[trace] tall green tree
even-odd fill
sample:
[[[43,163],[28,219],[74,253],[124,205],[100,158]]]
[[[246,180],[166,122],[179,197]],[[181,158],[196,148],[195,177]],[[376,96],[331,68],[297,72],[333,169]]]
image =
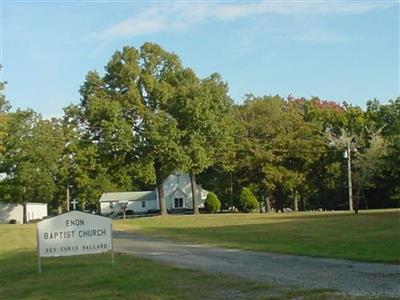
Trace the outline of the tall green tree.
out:
[[[150,43],[145,43],[138,49],[131,47],[124,47],[122,51],[116,51],[105,68],[106,72],[104,77],[95,72],[89,72],[81,90],[82,99],[78,114],[78,119],[85,132],[83,136],[88,140],[96,141],[96,147],[99,155],[110,164],[106,168],[118,171],[119,175],[125,169],[131,176],[123,176],[119,182],[113,181],[118,185],[123,184],[126,179],[141,178],[147,182],[155,179],[158,191],[161,214],[166,214],[162,181],[174,170],[182,168],[183,163],[183,153],[180,142],[182,134],[176,121],[169,111],[169,107],[174,101],[178,87],[183,79],[182,74],[184,70],[178,56],[164,50],[158,45]],[[153,167],[153,172],[149,172],[149,166]],[[131,166],[130,170],[123,167],[127,165]]]
[[[313,164],[319,159],[321,150],[323,146],[323,141],[319,127],[312,123],[304,121],[304,116],[297,103],[277,96],[256,97],[249,95],[244,104],[240,109],[242,122],[245,129],[245,134],[239,155],[242,165],[239,172],[244,176],[243,185],[256,184],[260,186],[256,189],[261,193],[258,197],[264,199],[267,212],[271,206],[270,199],[274,194],[276,199],[275,207],[281,209],[287,205],[286,200],[282,198],[282,194],[293,200],[293,208],[297,208],[298,199],[304,191],[303,187],[306,183],[306,179],[311,172]]]
[[[102,76],[95,72],[89,72],[81,89],[82,99],[75,118],[83,129],[83,139],[96,141],[97,154],[110,164],[115,163],[115,167],[107,166],[120,172],[129,162],[133,166],[145,162],[152,165],[159,197],[161,214],[166,214],[162,182],[174,170],[187,170],[191,174],[193,201],[196,193],[195,176],[214,163],[222,162],[232,150],[231,124],[234,122],[230,116],[232,104],[227,94],[227,86],[216,73],[203,80],[198,79],[192,70],[183,67],[178,56],[163,49],[156,44],[146,43],[139,49],[124,47],[122,51],[116,51],[106,66],[106,74]],[[148,171],[135,175],[150,178]],[[194,203],[194,211],[198,213],[198,205]]]
[[[6,98],[4,91],[6,83],[7,82],[1,82],[0,80],[0,158],[3,152],[4,153],[5,148],[4,147],[4,141],[6,133],[5,126],[6,126],[6,122],[9,117],[8,112],[11,107]],[[2,68],[0,64],[0,73]]]
[[[89,205],[89,208],[94,209],[101,194],[107,191],[123,191],[135,189],[133,177],[139,173],[135,162],[134,147],[136,147],[131,121],[125,118],[125,111],[121,103],[109,93],[105,86],[104,80],[97,72],[89,72],[80,90],[82,97],[80,106],[72,105],[66,108],[63,125],[68,144],[65,150],[62,170],[66,176],[64,186],[71,186],[71,197],[79,199],[81,206]]]
[[[228,88],[227,84],[223,82],[219,74],[213,74],[203,80],[199,80],[192,71],[187,69],[182,74],[182,82],[177,92],[177,96],[170,108],[170,114],[178,121],[178,126],[182,133],[181,146],[184,151],[184,160],[185,168],[190,175],[192,191],[193,213],[195,214],[199,213],[198,207],[199,203],[196,203],[196,198],[197,190],[195,177],[208,168],[213,165],[218,165],[225,168],[228,164],[229,158],[233,157],[235,149],[235,145],[234,141],[236,129],[234,125],[232,100],[228,96]]]
[[[387,142],[384,139],[379,130],[371,133],[367,141],[367,145],[364,145],[364,149],[360,149],[354,160],[354,179],[356,187],[356,195],[355,212],[357,213],[359,208],[360,196],[364,189],[369,188],[376,188],[376,182],[374,179],[382,175],[384,168],[385,158],[388,152]]]
[[[18,109],[11,117],[7,123],[6,129],[5,152],[0,165],[0,172],[4,172],[6,176],[2,182],[3,198],[15,202],[19,202],[24,204],[29,201],[42,202],[50,203],[55,200],[57,193],[57,179],[59,176],[59,170],[58,165],[64,145],[60,128],[56,120],[43,120],[40,115],[31,110],[22,111]]]
[[[378,207],[399,206],[400,202],[400,186],[398,183],[400,180],[400,97],[390,100],[386,104],[382,104],[377,100],[368,101],[366,113],[370,128],[375,130],[379,129],[386,145],[387,154],[384,158],[383,170],[383,174],[376,178],[376,188],[377,190],[375,198],[377,198],[376,204]]]

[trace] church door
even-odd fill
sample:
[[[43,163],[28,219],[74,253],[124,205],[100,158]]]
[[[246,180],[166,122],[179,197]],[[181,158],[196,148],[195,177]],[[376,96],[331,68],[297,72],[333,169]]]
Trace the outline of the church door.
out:
[[[174,208],[181,208],[185,207],[183,205],[183,198],[174,198]]]

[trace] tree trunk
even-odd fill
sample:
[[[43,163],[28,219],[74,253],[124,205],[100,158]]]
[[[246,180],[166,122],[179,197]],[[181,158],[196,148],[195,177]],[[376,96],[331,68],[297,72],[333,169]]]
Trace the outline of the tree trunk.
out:
[[[294,211],[297,212],[298,212],[299,208],[298,210],[298,193],[295,189],[294,194],[294,204],[293,202],[294,206]]]
[[[357,190],[357,194],[355,204],[355,211],[354,209],[355,214],[357,214],[359,210],[359,206],[360,200],[361,189],[359,187]]]
[[[23,209],[23,224],[24,224],[28,223],[27,216],[27,203],[25,202],[22,203]]]
[[[158,194],[159,201],[160,213],[162,215],[167,215],[168,213],[165,204],[164,193],[163,184],[163,180],[160,166],[158,162],[155,162],[155,166],[156,182]]]
[[[282,189],[280,189],[278,194],[275,199],[276,201],[276,211],[279,212],[283,212],[284,203],[283,202]]]
[[[190,172],[191,188],[192,194],[193,210],[193,214],[199,214],[198,203],[197,205],[196,196],[196,187],[195,176],[194,172]]]
[[[365,196],[365,193],[362,193],[362,199],[364,203],[365,209],[368,210],[368,205],[367,200]]]
[[[266,212],[269,213],[272,211],[270,203],[270,199],[268,195],[266,195],[265,198]]]
[[[23,208],[23,215],[22,222],[23,224],[27,223],[27,202],[26,204],[25,197],[26,189],[27,188],[23,187],[21,192],[20,195],[20,203],[22,204]]]

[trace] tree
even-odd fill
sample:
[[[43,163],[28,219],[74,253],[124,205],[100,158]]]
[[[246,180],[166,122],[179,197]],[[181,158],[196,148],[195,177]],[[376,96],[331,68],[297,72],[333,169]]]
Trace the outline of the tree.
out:
[[[180,138],[180,132],[177,128],[177,122],[166,113],[162,112],[152,113],[150,112],[146,114],[142,135],[146,141],[143,146],[143,153],[154,162],[154,166],[156,178],[156,183],[159,197],[161,213],[166,215],[166,207],[164,201],[163,180],[172,172],[180,167],[182,163],[182,149],[179,142]]]
[[[378,100],[369,101],[367,104],[367,117],[371,124],[369,126],[375,130],[381,129],[380,133],[386,144],[387,155],[383,157],[382,173],[375,180],[376,185],[375,198],[370,200],[375,200],[375,207],[398,207],[400,203],[400,187],[398,183],[400,180],[400,97],[389,100],[387,104],[380,104]]]
[[[25,204],[27,201],[46,202],[50,203],[55,199],[57,192],[57,178],[59,175],[58,165],[64,144],[61,138],[61,131],[56,120],[43,120],[40,115],[31,110],[24,111],[18,110],[11,117],[7,123],[6,139],[4,145],[5,149],[5,153],[0,165],[0,172],[4,172],[6,176],[2,183],[4,195],[4,199]]]
[[[359,151],[354,161],[354,175],[355,181],[357,188],[357,194],[355,208],[355,213],[358,213],[361,192],[366,188],[372,188],[376,187],[375,183],[373,179],[381,175],[383,171],[384,165],[384,159],[388,152],[387,149],[387,142],[383,138],[379,130],[371,133],[370,138],[366,147],[363,151]]]
[[[276,197],[275,206],[279,209],[283,209],[287,198],[293,198],[293,207],[297,205],[299,195],[304,191],[303,187],[306,182],[306,178],[312,174],[312,168],[319,159],[324,146],[320,127],[311,122],[306,122],[300,105],[296,101],[282,99],[278,96],[255,97],[248,94],[246,101],[239,111],[244,130],[244,135],[238,155],[240,163],[239,173],[242,178],[242,185],[258,184],[259,198],[264,199],[267,211],[270,211],[272,195]]]
[[[117,170],[125,169],[126,164],[133,167],[127,172],[131,174],[137,172],[129,178],[141,178],[148,182],[155,179],[158,191],[161,214],[167,213],[164,201],[162,182],[172,171],[183,168],[184,157],[181,143],[182,132],[170,111],[170,106],[174,103],[180,83],[185,79],[183,75],[184,70],[178,56],[164,50],[158,45],[150,43],[144,43],[139,50],[132,47],[124,47],[122,51],[116,51],[106,66],[106,74],[101,77],[97,72],[89,72],[81,89],[82,98],[78,118],[81,127],[85,129],[84,138],[95,141],[100,155],[115,165],[105,167]],[[153,169],[153,174],[149,174],[148,169],[150,165]],[[139,165],[146,166],[143,170],[134,166]]]
[[[138,189],[137,183],[142,179],[152,181],[152,174],[148,174],[149,167],[144,160],[138,165],[134,150],[137,146],[130,122],[124,118],[124,109],[118,101],[112,101],[110,97],[102,88],[104,84],[97,73],[89,72],[87,79],[81,89],[82,98],[80,107],[72,105],[66,108],[63,123],[64,134],[66,139],[66,146],[64,150],[61,166],[64,176],[62,183],[64,190],[67,186],[71,187],[71,196],[79,201],[82,207],[88,206],[91,210],[97,207],[97,201],[102,193],[106,191],[124,191]]]
[[[192,191],[193,211],[194,215],[198,213],[198,203],[196,203],[196,190],[195,177],[208,168],[213,165],[227,166],[228,157],[232,157],[234,150],[234,140],[235,128],[233,118],[232,101],[228,96],[228,88],[227,84],[223,82],[219,74],[215,73],[202,80],[198,79],[192,70],[186,69],[182,74],[182,80],[175,100],[170,106],[170,114],[177,120],[179,129],[183,132],[181,141],[181,145],[185,155],[185,164],[184,168],[189,172],[191,180]]]
[[[4,92],[6,82],[0,82],[0,158],[1,160],[1,156],[5,149],[4,146],[4,141],[6,133],[5,126],[6,126],[6,122],[9,117],[8,112],[11,107],[7,100],[6,99]],[[0,64],[0,73],[2,68]]]
[[[11,107],[7,100],[6,99],[4,92],[5,87],[6,83],[7,82],[0,82],[0,113],[3,113],[8,112]],[[2,66],[1,64],[0,67],[0,71],[1,73]]]

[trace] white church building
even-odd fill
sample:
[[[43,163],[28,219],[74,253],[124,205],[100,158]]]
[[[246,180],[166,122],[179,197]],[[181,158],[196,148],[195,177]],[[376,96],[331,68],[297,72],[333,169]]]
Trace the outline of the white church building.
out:
[[[120,212],[122,207],[126,207],[126,210],[135,213],[145,213],[160,210],[157,189],[154,191],[122,192],[115,192],[103,193],[99,201],[101,214],[106,215]],[[163,181],[164,196],[166,208],[170,212],[182,212],[193,209],[192,195],[190,175],[177,172],[170,175]],[[201,185],[196,184],[196,202],[200,208],[204,207],[204,202],[209,191],[202,189]]]

